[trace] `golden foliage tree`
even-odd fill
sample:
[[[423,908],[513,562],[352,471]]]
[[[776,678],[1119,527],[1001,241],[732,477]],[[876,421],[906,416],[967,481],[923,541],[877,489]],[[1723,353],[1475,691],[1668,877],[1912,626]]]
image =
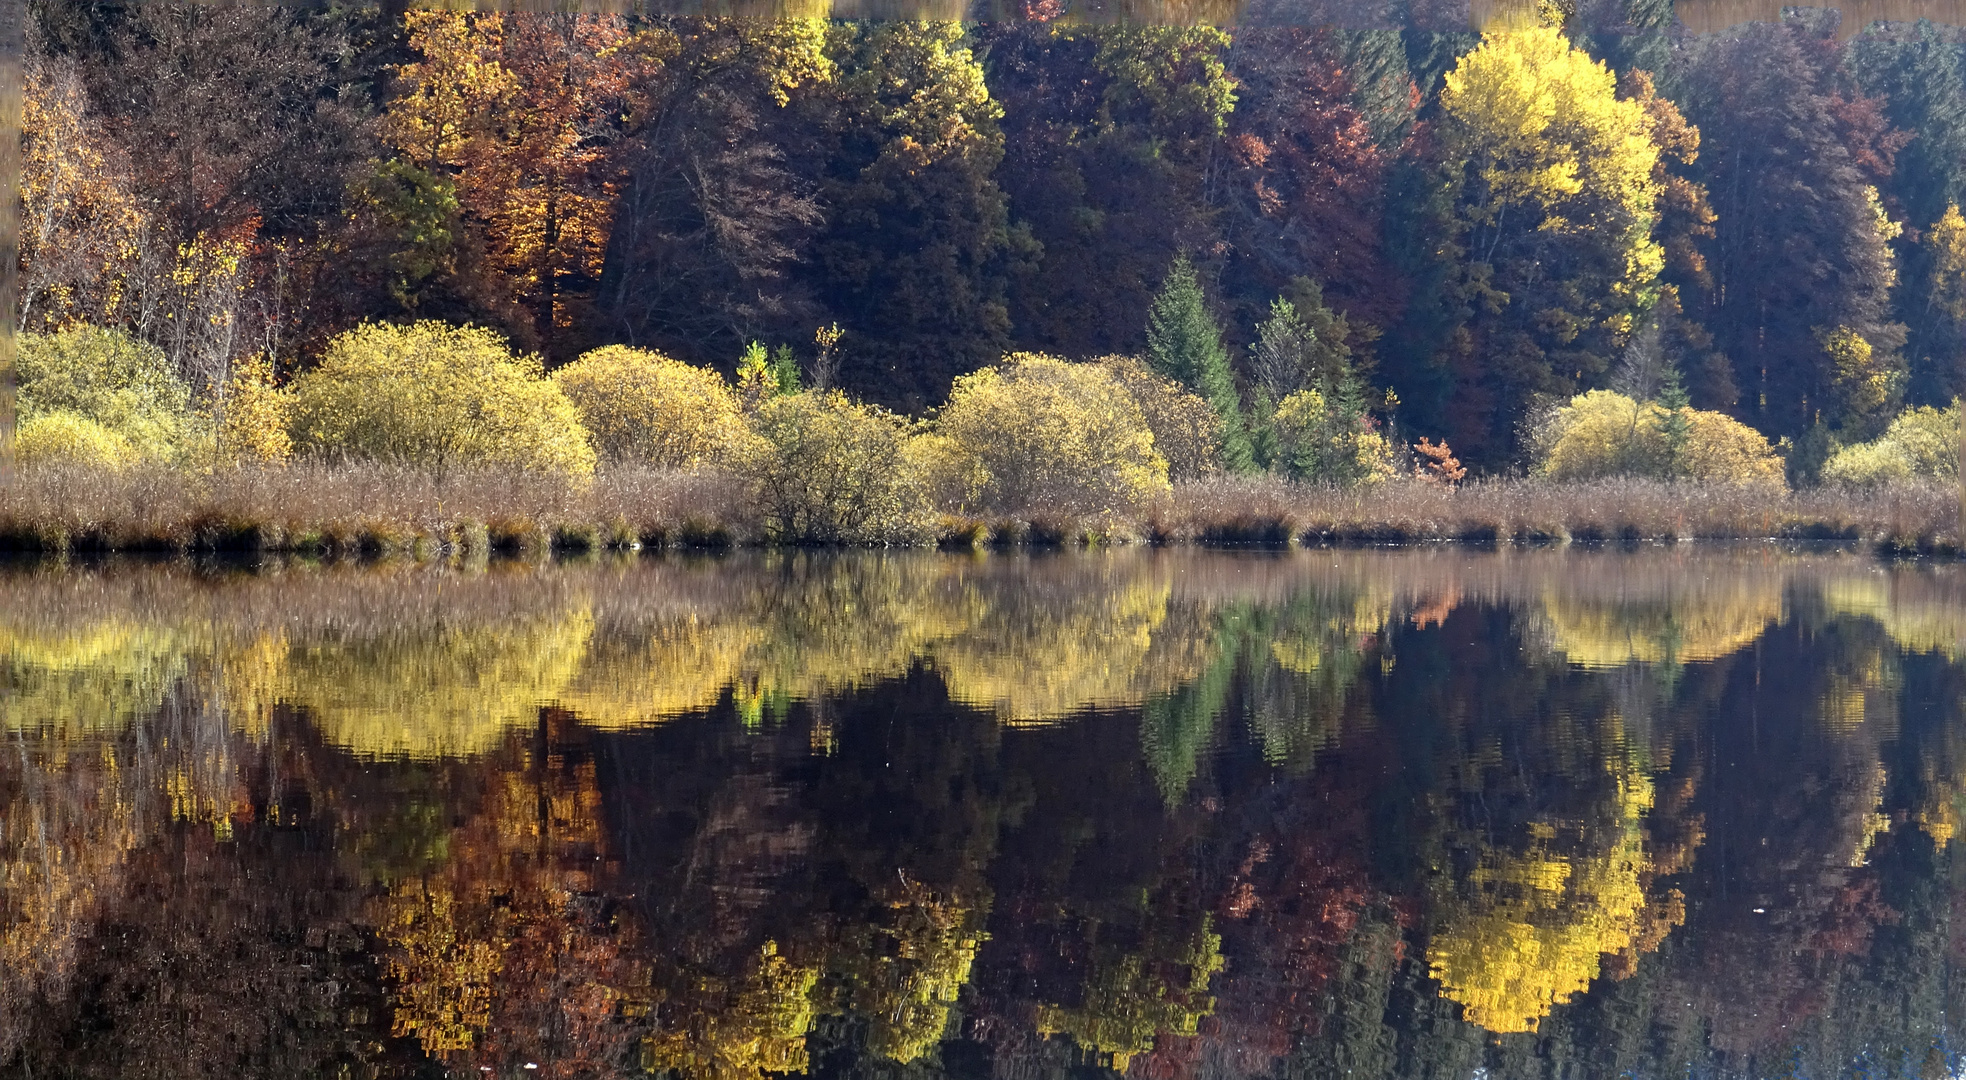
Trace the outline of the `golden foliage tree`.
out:
[[[1321,390],[1309,389],[1293,392],[1279,403],[1270,422],[1277,441],[1277,456],[1283,472],[1299,479],[1348,487],[1378,484],[1396,475],[1391,442],[1372,419],[1359,408],[1328,398]]]
[[[161,350],[120,331],[79,324],[53,333],[29,333],[20,336],[17,364],[20,418],[30,423],[44,414],[63,413],[88,419],[124,438],[137,454],[158,460],[174,460],[181,454],[193,426],[191,394]]]
[[[1554,412],[1544,431],[1539,472],[1557,480],[1588,480],[1622,476],[1662,479],[1683,478],[1709,482],[1781,487],[1785,485],[1783,460],[1764,436],[1723,414],[1687,408],[1676,410],[1685,420],[1684,444],[1674,451],[1667,427],[1675,411],[1654,402],[1641,403],[1615,391],[1599,390],[1580,395]]]
[[[24,464],[65,464],[85,466],[110,472],[118,472],[141,460],[141,455],[130,441],[117,432],[84,416],[65,411],[54,411],[38,415],[19,424],[15,433],[13,450],[16,460]]]
[[[25,64],[21,122],[19,269],[20,283],[18,326],[56,328],[78,318],[107,323],[121,317],[127,295],[126,280],[150,224],[129,182],[125,157],[87,110],[87,93],[74,67],[36,55]]]
[[[235,365],[216,402],[218,451],[220,460],[267,463],[285,462],[294,449],[289,428],[292,398],[274,385],[272,365],[265,357],[255,357]]]
[[[458,204],[495,280],[490,290],[527,315],[533,331],[547,341],[572,322],[571,297],[599,279],[620,169],[608,153],[631,105],[634,84],[650,62],[622,17],[612,15],[518,14],[421,11],[404,16],[410,45],[419,57],[396,72],[403,91],[392,100],[384,120],[384,137],[411,163],[426,172],[454,178]]]
[[[1956,402],[1945,410],[1922,406],[1902,412],[1876,440],[1841,448],[1824,465],[1822,476],[1824,481],[1863,486],[1918,480],[1956,481],[1959,475],[1961,406]]]
[[[752,418],[758,436],[736,466],[754,486],[767,533],[774,539],[796,543],[876,544],[908,541],[924,536],[928,522],[923,471],[910,445],[917,436],[909,421],[883,410],[856,403],[837,391],[813,391],[776,397],[762,403]]]
[[[1129,356],[1109,356],[1097,360],[1132,396],[1153,436],[1155,450],[1167,460],[1169,480],[1175,482],[1197,479],[1222,471],[1218,451],[1221,420],[1209,403],[1175,380],[1160,376],[1144,360]]]
[[[1573,46],[1556,26],[1513,25],[1493,30],[1447,74],[1441,95],[1443,151],[1456,198],[1453,226],[1459,256],[1461,298],[1472,314],[1454,357],[1462,400],[1453,412],[1460,429],[1450,433],[1457,448],[1497,462],[1535,393],[1574,392],[1575,380],[1602,376],[1656,296],[1665,253],[1651,235],[1658,220],[1660,149],[1653,139],[1655,124],[1644,103],[1618,97],[1616,78],[1609,68]]]

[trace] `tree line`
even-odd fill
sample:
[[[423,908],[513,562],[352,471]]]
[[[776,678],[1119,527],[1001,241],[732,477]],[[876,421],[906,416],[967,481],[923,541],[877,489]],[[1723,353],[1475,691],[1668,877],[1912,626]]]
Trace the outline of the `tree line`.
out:
[[[1676,28],[1668,0],[1549,0],[1536,17],[1478,34],[1431,31],[1078,25],[1035,3],[1022,20],[985,24],[430,12],[380,7],[256,10],[49,2],[33,5],[25,111],[20,328],[115,327],[161,348],[194,394],[222,392],[239,364],[270,357],[281,381],[313,365],[330,339],[366,320],[486,325],[554,367],[603,345],[626,344],[730,372],[754,342],[820,381],[902,413],[929,410],[959,378],[1020,350],[1076,358],[1170,355],[1165,299],[1192,286],[1203,298],[1182,334],[1219,341],[1177,376],[1221,414],[1221,463],[1233,470],[1264,458],[1263,429],[1289,394],[1315,387],[1409,436],[1444,437],[1470,466],[1496,472],[1534,463],[1554,411],[1588,390],[1726,414],[1787,445],[1790,479],[1814,480],[1836,449],[1879,437],[1905,406],[1944,406],[1966,380],[1966,33],[1930,24],[1880,24],[1840,44],[1832,16],[1805,14],[1698,37]]]

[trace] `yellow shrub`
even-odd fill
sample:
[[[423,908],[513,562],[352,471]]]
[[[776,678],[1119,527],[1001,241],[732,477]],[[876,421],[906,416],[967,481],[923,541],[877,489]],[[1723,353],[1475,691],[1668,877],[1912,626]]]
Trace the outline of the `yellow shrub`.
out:
[[[957,461],[966,463],[978,483],[959,508],[1005,512],[1048,510],[1108,512],[1130,507],[1168,489],[1168,462],[1155,449],[1154,435],[1130,393],[1106,366],[1074,363],[1033,354],[1017,354],[996,366],[957,379],[936,426]]]
[[[1277,435],[1279,454],[1285,472],[1298,479],[1334,484],[1341,487],[1376,484],[1397,475],[1391,442],[1382,431],[1362,417],[1349,421],[1316,390],[1303,390],[1290,394],[1277,407],[1272,422]]]
[[[293,447],[288,428],[292,403],[291,396],[273,386],[271,365],[262,357],[236,365],[228,383],[218,433],[220,453],[223,458],[237,461],[282,462],[291,456]]]
[[[1822,476],[1826,482],[1866,485],[1922,479],[1956,481],[1959,475],[1960,406],[1956,404],[1947,410],[1924,407],[1909,409],[1897,417],[1882,436],[1874,441],[1840,449],[1825,465]]]
[[[499,336],[487,329],[421,322],[409,327],[367,323],[332,340],[320,365],[295,380],[291,429],[295,445],[304,452],[332,458],[372,459],[442,467],[489,465],[586,476],[594,470],[595,454],[573,404],[544,373],[537,357],[514,355]]]
[[[64,413],[87,419],[121,436],[138,455],[174,461],[180,454],[191,426],[191,394],[161,349],[116,330],[80,325],[51,334],[20,334],[17,361],[19,419],[25,423],[45,414]]]
[[[929,512],[917,456],[909,448],[915,435],[907,421],[883,410],[855,403],[836,391],[811,391],[763,400],[753,419],[756,435],[733,463],[752,484],[767,534],[782,542],[868,544],[919,542],[927,536]]]
[[[590,351],[551,377],[576,407],[601,457],[610,462],[632,462],[681,469],[730,460],[748,435],[736,396],[719,373],[678,362],[655,352],[616,345]]]
[[[1707,482],[1775,486],[1784,485],[1784,464],[1778,452],[1759,432],[1721,413],[1686,408],[1684,441],[1675,455],[1668,432],[1669,411],[1653,402],[1640,403],[1623,394],[1598,389],[1578,396],[1552,414],[1549,430],[1542,433],[1547,447],[1538,471],[1556,480],[1587,480],[1618,476],[1663,479],[1681,478]]]
[[[22,463],[54,463],[83,465],[115,471],[125,468],[139,460],[141,456],[129,440],[117,432],[86,417],[65,410],[40,414],[21,422],[15,434],[15,454]]]
[[[1588,480],[1616,476],[1664,476],[1668,465],[1666,443],[1656,406],[1638,403],[1628,396],[1611,391],[1596,390],[1577,396],[1569,404],[1557,410],[1551,421],[1555,437],[1542,464],[1542,472],[1556,480]]]
[[[1168,462],[1169,480],[1180,481],[1202,477],[1221,471],[1217,450],[1220,439],[1221,418],[1207,402],[1176,381],[1159,376],[1139,357],[1109,356],[1096,361],[1131,393],[1154,439],[1154,447]]]
[[[1784,462],[1778,452],[1760,432],[1722,413],[1688,409],[1689,435],[1679,461],[1679,473],[1694,480],[1781,488],[1786,485]]]
[[[1913,474],[1910,460],[1896,446],[1881,439],[1841,448],[1824,465],[1821,474],[1822,482],[1860,486],[1875,486],[1909,481]]]

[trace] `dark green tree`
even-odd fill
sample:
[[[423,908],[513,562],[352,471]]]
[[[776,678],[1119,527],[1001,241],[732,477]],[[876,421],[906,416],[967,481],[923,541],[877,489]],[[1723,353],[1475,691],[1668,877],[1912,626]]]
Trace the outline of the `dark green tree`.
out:
[[[1958,41],[1927,21],[1913,25],[1875,24],[1848,46],[1848,64],[1863,92],[1882,101],[1884,115],[1894,127],[1916,136],[1899,151],[1886,189],[1910,227],[1896,245],[1904,270],[1903,287],[1896,292],[1896,319],[1908,326],[1906,398],[1916,404],[1942,405],[1958,392],[1956,360],[1963,346],[1956,328],[1930,300],[1934,286],[1947,272],[1947,245],[1933,242],[1948,208],[1966,198],[1966,58]]]
[[[1724,37],[1703,40],[1691,50],[1681,77],[1683,108],[1704,135],[1696,175],[1713,195],[1717,235],[1707,245],[1713,284],[1702,296],[1683,295],[1690,316],[1710,330],[1731,361],[1740,395],[1738,415],[1768,434],[1800,438],[1817,425],[1841,426],[1841,387],[1895,375],[1906,331],[1893,317],[1891,290],[1898,272],[1888,242],[1894,230],[1874,187],[1890,175],[1900,140],[1873,120],[1874,101],[1857,97],[1833,37],[1793,20],[1779,25],[1756,23]],[[1853,383],[1844,362],[1861,354],[1868,369]]]
[[[994,176],[1003,154],[1002,108],[992,97],[960,25],[948,23],[892,22],[835,25],[827,50],[838,73],[812,103],[808,121],[823,131],[820,193],[828,221],[800,275],[849,336],[840,373],[844,387],[896,408],[922,409],[943,399],[953,378],[997,359],[1010,345],[1007,288],[1030,249],[1022,230],[1012,229],[1006,199]]]
[[[1220,453],[1224,467],[1235,474],[1254,471],[1255,461],[1227,351],[1219,327],[1210,312],[1192,264],[1184,254],[1177,256],[1152,304],[1147,329],[1148,359],[1160,373],[1184,383],[1207,401],[1221,419]]]
[[[1210,251],[1218,240],[1208,185],[1236,93],[1225,63],[1230,37],[1213,27],[1025,25],[997,32],[990,42],[988,62],[991,93],[1004,104],[1005,160],[997,175],[1010,198],[1013,215],[1043,251],[1034,270],[1010,283],[1011,316],[1018,346],[1075,357],[1138,352],[1144,344],[1139,313],[1152,300],[1152,282],[1179,250]]]

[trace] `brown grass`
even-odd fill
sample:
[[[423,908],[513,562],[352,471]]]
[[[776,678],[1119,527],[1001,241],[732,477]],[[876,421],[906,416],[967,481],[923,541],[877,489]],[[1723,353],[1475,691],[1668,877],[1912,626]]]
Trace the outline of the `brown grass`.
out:
[[[36,551],[283,551],[345,556],[633,547],[728,547],[761,543],[758,517],[740,480],[715,472],[615,470],[582,487],[540,474],[301,464],[200,474],[158,469],[109,474],[78,468],[27,469],[0,490],[0,548]],[[1959,554],[1959,494],[1947,485],[1909,485],[1866,491],[1820,489],[1801,493],[1629,480],[1566,484],[1514,480],[1471,483],[1453,489],[1409,480],[1353,492],[1268,479],[1217,479],[1185,485],[1135,515],[1080,518],[1035,512],[1004,520],[945,516],[936,530],[943,546],[1065,546],[1106,543],[1308,545],[1414,544],[1452,541],[1478,545],[1777,538],[1863,543],[1888,553]]]
[[[1355,544],[1439,542],[1538,544],[1701,539],[1801,539],[1864,542],[1895,552],[1958,553],[1959,547],[1959,492],[1946,485],[1920,484],[1865,491],[1826,488],[1790,494],[1767,489],[1622,480],[1564,484],[1518,480],[1477,482],[1451,488],[1419,482],[1398,482],[1356,492],[1258,479],[1217,481],[1180,487],[1148,520],[1149,535],[1162,542]]]
[[[114,475],[78,468],[31,468],[0,490],[0,547],[38,551],[309,551],[338,555],[454,551],[613,547],[646,544],[730,544],[745,538],[738,528],[749,515],[743,491],[733,480],[717,474],[624,470],[606,474],[587,486],[573,486],[558,477],[514,471],[436,471],[386,466],[303,465],[194,474],[168,469],[140,469]]]

